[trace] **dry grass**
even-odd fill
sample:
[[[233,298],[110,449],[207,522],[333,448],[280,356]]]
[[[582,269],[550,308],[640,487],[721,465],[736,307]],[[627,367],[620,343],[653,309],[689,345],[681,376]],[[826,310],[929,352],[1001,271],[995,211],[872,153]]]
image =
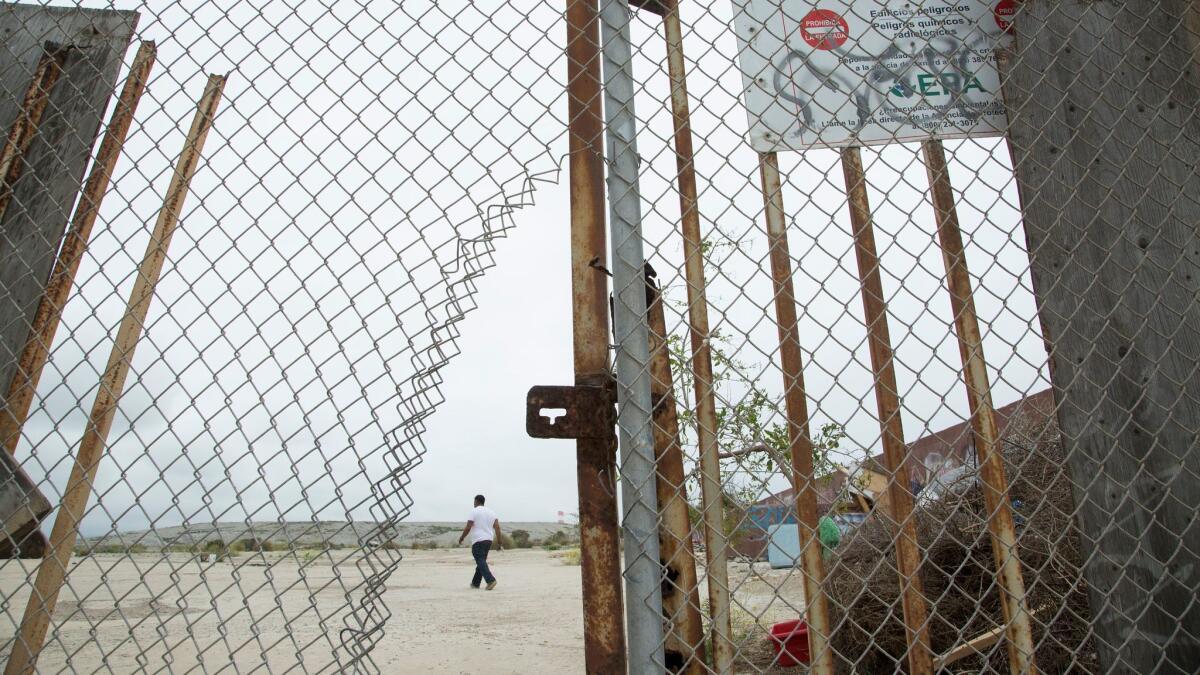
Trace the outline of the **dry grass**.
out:
[[[1086,585],[1082,578],[1079,536],[1072,516],[1075,505],[1059,432],[1052,421],[1011,431],[1004,452],[1012,499],[1018,500],[1018,544],[1030,606],[1033,610],[1037,666],[1044,672],[1096,672],[1099,668],[1089,634],[1090,616]],[[921,571],[925,597],[929,598],[931,643],[935,653],[943,653],[957,644],[1002,624],[1002,615],[981,489],[973,486],[959,495],[946,497],[916,512],[919,537],[925,556]],[[845,672],[889,672],[905,668],[906,645],[890,531],[881,518],[872,517],[842,544],[831,563],[826,585],[834,607],[835,630],[834,645]],[[1007,671],[1006,643],[1002,641],[982,656],[973,656],[948,667],[949,672]]]

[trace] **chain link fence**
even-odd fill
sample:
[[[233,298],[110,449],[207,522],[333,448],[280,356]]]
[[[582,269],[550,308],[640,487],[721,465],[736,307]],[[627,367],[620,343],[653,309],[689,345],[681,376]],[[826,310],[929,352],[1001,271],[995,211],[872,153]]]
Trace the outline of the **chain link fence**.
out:
[[[775,672],[802,654],[814,672],[1192,672],[1199,666],[1195,559],[1195,433],[1196,229],[1195,128],[1197,14],[1183,3],[740,1],[730,6],[637,2],[631,13],[601,9],[617,353],[624,492],[626,592],[631,672]],[[697,566],[700,581],[635,587],[641,573],[630,551],[671,579],[695,579],[679,569]],[[637,515],[657,509],[656,528],[638,527]],[[652,287],[642,299],[644,264]]]
[[[1200,666],[1196,451],[1200,330],[1196,100],[1200,15],[1188,2],[757,0],[677,4],[669,0],[192,2],[55,2],[0,5],[0,121],[6,133],[0,168],[0,439],[4,444],[3,652],[9,673],[246,670],[388,672],[373,650],[389,633],[388,579],[402,561],[398,539],[427,420],[443,401],[442,378],[496,248],[543,189],[568,191],[574,276],[576,386],[530,393],[530,433],[578,438],[586,670],[590,672],[819,672],[1195,672]],[[563,405],[566,421],[554,429],[538,413]]]
[[[477,280],[493,265],[493,251],[539,186],[557,178],[563,122],[553,108],[563,98],[559,9],[548,4],[393,2],[26,3],[1,5],[4,132],[31,115],[24,98],[49,53],[62,75],[36,92],[47,104],[12,164],[0,241],[3,270],[0,364],[8,398],[5,440],[27,493],[44,499],[6,523],[10,559],[3,562],[4,651],[10,672],[25,672],[17,659],[44,672],[217,671],[381,671],[370,658],[390,615],[380,596],[401,557],[396,524],[409,513],[409,472],[422,460],[424,423],[441,402],[439,372],[456,354],[459,322],[473,309]],[[99,196],[98,217],[61,302],[61,323],[47,335],[36,320],[51,270],[67,230]],[[63,502],[81,440],[104,422],[98,396],[114,400],[102,448],[75,513],[48,511]],[[105,366],[116,331],[149,288],[154,300],[131,334]],[[115,139],[116,166],[89,161],[94,144],[109,143],[127,110],[128,135]],[[224,75],[224,86],[207,117],[196,113],[210,73]],[[63,558],[37,559],[61,547],[50,526],[75,520]],[[189,187],[172,183],[179,159],[190,152],[196,160]],[[148,249],[167,257],[156,287],[141,256]],[[78,197],[85,177],[111,172],[110,187]],[[172,212],[179,219],[172,241],[151,226]],[[201,148],[188,132],[193,117],[210,128]],[[144,94],[122,98],[123,86],[142,77]],[[123,362],[129,370],[123,389],[110,378]],[[50,352],[42,370],[26,345]],[[27,394],[27,413],[11,403]]]

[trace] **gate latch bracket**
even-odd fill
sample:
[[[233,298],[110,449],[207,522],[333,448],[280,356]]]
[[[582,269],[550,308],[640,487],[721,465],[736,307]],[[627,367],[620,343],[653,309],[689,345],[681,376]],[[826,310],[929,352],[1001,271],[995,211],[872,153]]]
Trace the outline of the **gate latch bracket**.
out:
[[[578,439],[607,439],[613,437],[616,420],[614,407],[616,400],[614,387],[607,385],[582,384],[573,386],[553,386],[541,385],[532,387],[527,394],[527,410],[526,427],[528,435],[535,438]],[[563,412],[556,415],[543,414],[546,410]]]

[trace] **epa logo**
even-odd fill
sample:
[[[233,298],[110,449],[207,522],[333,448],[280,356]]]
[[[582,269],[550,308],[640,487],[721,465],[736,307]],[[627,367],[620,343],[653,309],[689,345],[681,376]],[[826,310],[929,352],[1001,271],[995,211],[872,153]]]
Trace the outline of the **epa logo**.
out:
[[[908,78],[898,78],[888,94],[892,95],[907,98],[915,94],[931,97],[961,94],[974,90],[985,93],[986,91],[976,76],[972,74],[965,76],[956,72],[934,73],[920,73],[916,75],[915,80]]]

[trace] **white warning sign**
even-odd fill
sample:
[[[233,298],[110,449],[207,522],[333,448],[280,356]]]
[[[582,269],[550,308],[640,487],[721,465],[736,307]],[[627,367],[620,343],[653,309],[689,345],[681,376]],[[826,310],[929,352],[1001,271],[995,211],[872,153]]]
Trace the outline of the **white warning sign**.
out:
[[[750,122],[750,142],[756,150],[767,152],[782,150],[1001,135],[1006,127],[995,50],[1009,45],[1012,18],[1017,6],[1015,0],[917,0],[910,2],[879,0],[733,0],[745,90],[744,99]]]

